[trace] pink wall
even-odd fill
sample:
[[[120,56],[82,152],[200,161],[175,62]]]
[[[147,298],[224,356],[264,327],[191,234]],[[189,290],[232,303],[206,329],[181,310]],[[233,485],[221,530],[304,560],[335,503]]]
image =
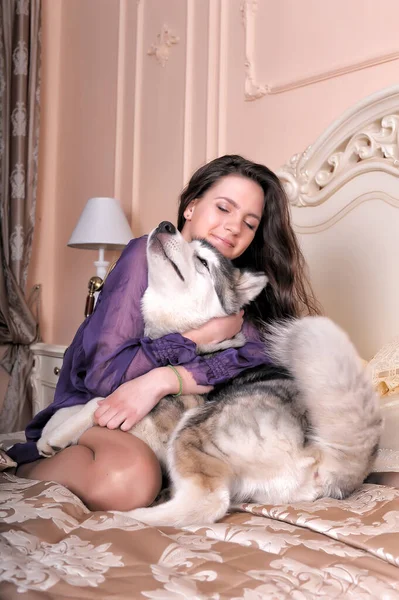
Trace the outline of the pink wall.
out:
[[[312,0],[275,2],[271,0],[139,0],[43,0],[43,31],[42,110],[38,209],[30,281],[43,283],[42,332],[44,341],[67,345],[81,321],[88,279],[93,273],[94,253],[67,248],[67,241],[86,200],[93,195],[111,195],[120,199],[136,236],[146,232],[162,219],[175,219],[178,194],[194,168],[207,159],[226,152],[237,152],[276,168],[314,141],[327,125],[353,103],[368,94],[397,82],[399,47],[397,36],[399,5],[396,0],[386,0],[383,6],[373,0],[337,0],[332,4]],[[280,93],[262,94],[249,100],[257,85],[262,86],[293,88]],[[162,32],[166,29],[171,37],[162,43]]]
[[[269,1],[256,3],[258,7],[253,20],[253,31],[247,23],[248,41],[253,44],[252,62],[257,82],[276,88],[285,84],[295,84],[306,78],[327,78],[281,93],[273,93],[250,102],[242,102],[242,46],[231,34],[225,44],[228,57],[228,70],[236,73],[227,78],[227,89],[225,95],[225,113],[226,133],[223,151],[239,151],[264,162],[275,169],[288,160],[292,154],[303,151],[339,115],[358,100],[380,89],[394,84],[398,81],[399,47],[396,22],[399,17],[399,4],[394,0],[388,0],[383,9],[373,0],[336,0],[332,3],[311,0],[275,2]],[[242,25],[236,1],[235,9],[231,3],[226,17],[229,31],[238,33]],[[332,71],[349,70],[340,76],[328,76]],[[391,56],[397,59],[385,62]],[[228,123],[234,123],[234,127],[228,127]],[[366,67],[374,62],[375,66]],[[243,4],[251,5],[251,1]]]
[[[97,254],[93,251],[81,251],[66,247],[69,238],[87,199],[93,196],[114,196],[115,134],[117,90],[117,62],[119,17],[116,3],[112,0],[43,0],[43,49],[40,165],[36,231],[30,278],[32,282],[41,282],[43,295],[41,323],[43,341],[68,344],[74,331],[82,320],[88,280],[95,273],[93,263]]]

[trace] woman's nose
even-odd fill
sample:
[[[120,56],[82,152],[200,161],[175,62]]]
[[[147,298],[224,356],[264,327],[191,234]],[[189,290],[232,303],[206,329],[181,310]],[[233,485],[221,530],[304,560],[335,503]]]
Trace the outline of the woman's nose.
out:
[[[229,231],[233,234],[238,234],[241,226],[239,220],[234,218],[233,216],[229,215],[230,218],[226,219],[225,223],[224,224],[224,228]]]

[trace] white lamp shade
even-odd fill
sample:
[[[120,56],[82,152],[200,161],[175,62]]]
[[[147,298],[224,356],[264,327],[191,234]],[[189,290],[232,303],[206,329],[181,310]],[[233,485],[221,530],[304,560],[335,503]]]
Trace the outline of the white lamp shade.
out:
[[[133,238],[131,229],[124,213],[117,199],[104,197],[95,197],[88,200],[67,245],[74,248],[93,249],[97,249],[101,248],[110,250],[121,249]]]

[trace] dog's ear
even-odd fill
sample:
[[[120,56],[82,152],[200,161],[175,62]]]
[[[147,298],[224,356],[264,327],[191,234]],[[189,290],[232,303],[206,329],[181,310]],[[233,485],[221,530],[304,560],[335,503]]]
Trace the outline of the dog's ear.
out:
[[[236,269],[236,278],[237,276],[236,290],[238,294],[240,306],[244,306],[250,302],[259,295],[259,294],[266,285],[268,281],[268,279],[264,273],[252,271]]]

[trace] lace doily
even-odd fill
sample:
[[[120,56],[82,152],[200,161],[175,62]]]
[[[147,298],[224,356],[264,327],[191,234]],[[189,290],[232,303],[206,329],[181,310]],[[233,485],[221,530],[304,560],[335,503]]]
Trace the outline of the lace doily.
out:
[[[370,362],[368,366],[370,370],[374,387],[382,394],[390,393],[397,388],[399,388],[399,335],[380,349]]]

